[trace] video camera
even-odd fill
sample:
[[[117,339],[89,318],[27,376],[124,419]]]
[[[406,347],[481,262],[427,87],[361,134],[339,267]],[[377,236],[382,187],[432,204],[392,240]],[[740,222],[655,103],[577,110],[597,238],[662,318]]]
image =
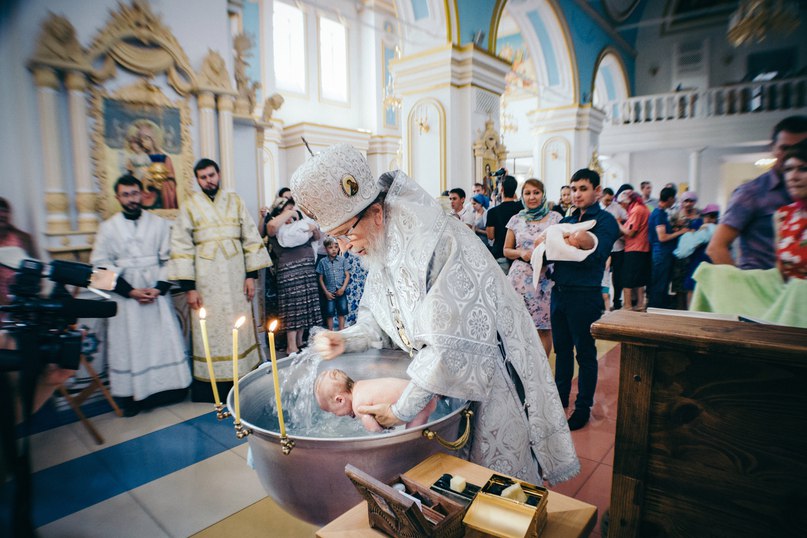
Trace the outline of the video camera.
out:
[[[491,175],[495,177],[501,177],[506,175],[507,174],[507,170],[505,168],[501,168],[495,172],[494,171]]]
[[[27,361],[34,361],[33,369],[36,374],[49,363],[67,369],[77,369],[80,361],[82,333],[70,328],[78,318],[107,318],[116,315],[117,305],[114,301],[76,299],[66,290],[65,285],[103,289],[112,289],[116,276],[112,271],[96,270],[91,266],[81,263],[56,260],[47,265],[37,260],[25,259],[20,263],[9,291],[13,298],[11,303],[0,307],[0,311],[8,313],[9,319],[3,320],[2,329],[14,337],[17,342],[17,350],[0,350],[0,372],[21,370]],[[44,276],[55,283],[48,297],[40,296]]]

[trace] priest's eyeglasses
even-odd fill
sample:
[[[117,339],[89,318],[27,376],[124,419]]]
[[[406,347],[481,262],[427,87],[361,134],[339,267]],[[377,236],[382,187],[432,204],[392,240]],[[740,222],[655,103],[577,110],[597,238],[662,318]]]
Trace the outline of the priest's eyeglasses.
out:
[[[368,210],[370,206],[368,206],[356,215],[356,220],[350,228],[343,234],[337,235],[333,237],[340,243],[345,245],[349,243],[353,240],[352,238],[353,232],[360,222]]]

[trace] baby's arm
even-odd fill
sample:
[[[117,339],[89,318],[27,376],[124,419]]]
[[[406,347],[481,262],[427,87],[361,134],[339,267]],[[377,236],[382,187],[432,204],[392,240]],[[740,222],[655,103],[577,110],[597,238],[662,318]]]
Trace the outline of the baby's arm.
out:
[[[363,426],[367,431],[374,432],[380,432],[385,429],[381,426],[380,426],[373,416],[368,414],[357,414]]]

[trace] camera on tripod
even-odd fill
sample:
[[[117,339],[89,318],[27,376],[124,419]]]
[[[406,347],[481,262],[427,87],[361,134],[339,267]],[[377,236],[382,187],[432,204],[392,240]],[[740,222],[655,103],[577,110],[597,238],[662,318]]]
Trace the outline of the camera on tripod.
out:
[[[8,319],[3,320],[3,329],[17,341],[17,350],[0,350],[0,372],[22,370],[27,365],[35,375],[48,364],[55,364],[62,368],[76,370],[80,362],[82,333],[70,328],[79,318],[107,318],[116,315],[117,305],[114,301],[76,299],[66,289],[66,285],[85,287],[93,285],[99,288],[112,289],[116,275],[110,271],[98,270],[87,264],[55,260],[47,266],[41,261],[24,259],[16,270],[14,281],[9,290],[14,299],[11,303],[0,307],[0,311],[8,313]],[[42,279],[47,276],[55,284],[47,297],[41,297]]]

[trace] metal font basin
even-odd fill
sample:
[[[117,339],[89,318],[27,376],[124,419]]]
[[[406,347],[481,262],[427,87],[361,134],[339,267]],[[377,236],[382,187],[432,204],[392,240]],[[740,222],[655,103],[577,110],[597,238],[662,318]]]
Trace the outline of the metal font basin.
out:
[[[248,438],[256,471],[267,494],[289,513],[312,524],[323,525],[357,504],[361,498],[343,471],[348,462],[383,482],[388,482],[432,454],[447,450],[435,441],[426,440],[421,433],[426,428],[451,441],[458,438],[462,410],[468,407],[468,402],[450,398],[445,400],[448,410],[446,414],[420,427],[365,436],[333,437],[297,436],[290,430],[287,435],[295,444],[289,456],[282,453],[279,433],[275,424],[267,428],[265,410],[267,402],[274,401],[274,390],[271,366],[246,374],[239,383],[242,424],[253,431]],[[405,372],[410,359],[404,352],[389,350],[374,350],[363,353],[346,354],[333,360],[320,363],[318,369],[340,368],[357,380],[381,377],[408,377]],[[278,372],[281,379],[295,375],[291,359],[278,360]],[[228,408],[233,409],[233,391],[227,398]],[[283,397],[286,406],[286,391]]]

